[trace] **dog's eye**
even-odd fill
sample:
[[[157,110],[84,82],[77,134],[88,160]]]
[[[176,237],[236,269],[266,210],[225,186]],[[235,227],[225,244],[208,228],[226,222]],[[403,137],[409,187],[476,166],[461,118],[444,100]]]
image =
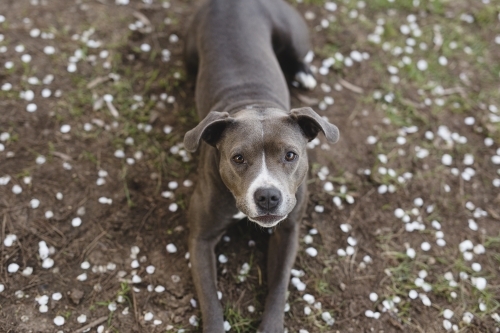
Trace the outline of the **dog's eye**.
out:
[[[293,152],[290,151],[286,153],[285,158],[286,161],[290,162],[296,159],[298,155]]]
[[[237,164],[243,164],[245,161],[242,155],[240,154],[238,154],[232,157],[233,162],[235,162]]]

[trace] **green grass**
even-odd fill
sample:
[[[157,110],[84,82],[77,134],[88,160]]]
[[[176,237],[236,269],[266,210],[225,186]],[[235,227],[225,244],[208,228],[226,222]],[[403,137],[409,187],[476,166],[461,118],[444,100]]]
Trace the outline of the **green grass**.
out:
[[[247,317],[243,314],[241,310],[234,308],[228,304],[224,310],[224,317],[230,324],[232,328],[231,330],[238,333],[242,333],[255,332],[257,328],[256,324],[254,319]]]

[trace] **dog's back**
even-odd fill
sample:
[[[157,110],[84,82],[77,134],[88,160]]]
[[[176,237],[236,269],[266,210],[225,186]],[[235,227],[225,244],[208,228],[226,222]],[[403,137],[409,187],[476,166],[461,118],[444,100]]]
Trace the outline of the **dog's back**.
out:
[[[289,109],[289,94],[285,78],[276,57],[287,43],[288,33],[293,27],[289,26],[291,22],[289,15],[298,15],[288,4],[281,0],[208,0],[199,9],[193,20],[187,37],[186,52],[186,60],[190,70],[197,73],[196,102],[200,117],[204,117],[210,110],[225,111],[235,103],[241,103],[246,100],[263,102],[287,110]],[[298,19],[300,26],[304,29],[302,21]]]

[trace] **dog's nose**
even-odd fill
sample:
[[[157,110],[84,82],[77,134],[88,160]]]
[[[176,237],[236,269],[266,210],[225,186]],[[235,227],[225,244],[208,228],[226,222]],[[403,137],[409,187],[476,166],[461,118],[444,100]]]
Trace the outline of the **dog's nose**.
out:
[[[279,190],[275,188],[260,188],[255,192],[254,197],[255,201],[258,206],[266,210],[270,210],[276,207],[280,204],[281,200],[281,194]]]

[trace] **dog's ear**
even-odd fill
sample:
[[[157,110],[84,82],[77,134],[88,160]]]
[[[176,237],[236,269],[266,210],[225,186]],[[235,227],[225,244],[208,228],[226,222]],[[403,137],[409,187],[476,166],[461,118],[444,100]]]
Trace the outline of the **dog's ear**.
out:
[[[225,112],[211,111],[196,127],[186,133],[184,137],[184,147],[187,151],[191,152],[195,152],[200,144],[200,140],[202,139],[212,146],[215,146],[226,126],[231,122],[232,118],[230,118],[229,113]]]
[[[290,112],[290,117],[296,121],[303,131],[306,138],[310,141],[314,139],[318,134],[321,130],[323,132],[328,142],[332,143],[336,143],[339,138],[339,131],[337,127],[327,121],[316,113],[312,108],[308,107],[301,108],[293,109]]]

